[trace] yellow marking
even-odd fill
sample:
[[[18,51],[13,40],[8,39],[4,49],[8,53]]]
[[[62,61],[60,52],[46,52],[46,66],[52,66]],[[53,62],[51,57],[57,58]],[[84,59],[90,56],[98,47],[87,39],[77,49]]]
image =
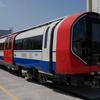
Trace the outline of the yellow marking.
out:
[[[13,100],[17,100],[19,99],[10,92],[2,86],[0,84],[0,90],[4,92],[5,95],[11,97],[12,99]]]

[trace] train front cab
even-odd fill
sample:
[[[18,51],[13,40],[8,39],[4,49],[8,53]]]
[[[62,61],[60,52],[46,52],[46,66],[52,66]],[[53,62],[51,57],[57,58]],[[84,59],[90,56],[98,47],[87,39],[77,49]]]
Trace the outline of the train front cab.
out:
[[[83,76],[81,77],[87,76],[91,77],[91,73],[95,72],[98,77],[98,73],[100,70],[100,36],[99,32],[100,26],[100,15],[96,13],[85,13],[83,14],[79,14],[69,17],[62,22],[58,30],[57,42],[57,46],[56,67],[56,71],[58,75],[63,75],[75,77],[76,76]],[[92,79],[94,77],[93,75]]]

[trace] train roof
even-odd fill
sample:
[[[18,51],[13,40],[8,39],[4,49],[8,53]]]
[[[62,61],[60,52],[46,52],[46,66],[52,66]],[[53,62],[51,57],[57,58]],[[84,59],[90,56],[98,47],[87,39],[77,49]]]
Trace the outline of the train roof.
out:
[[[62,17],[54,20],[48,21],[50,22],[40,24],[32,27],[30,28],[25,29],[17,32],[15,33],[20,33],[31,30],[37,28],[48,25],[54,22],[59,21],[64,19],[66,17]]]
[[[14,34],[19,34],[23,32],[28,31],[36,28],[39,28],[39,27],[45,26],[57,21],[63,20],[65,17],[58,18],[54,20],[52,20],[46,23],[44,23],[19,31],[18,31],[11,34],[8,34],[0,37],[0,40],[2,38],[4,38]],[[66,16],[67,17],[67,16]]]
[[[65,18],[69,17],[68,16],[64,16],[64,17],[57,18],[48,22],[37,25],[30,28],[25,29],[17,32],[15,33],[20,33],[31,30],[37,28],[47,25],[48,25],[54,22],[62,20]],[[83,14],[91,13],[95,13],[96,14],[95,12],[87,12],[83,13],[78,13],[82,15]]]
[[[16,34],[20,34],[20,33],[24,32],[37,28],[51,24],[54,22],[62,20],[68,17],[69,16],[63,16],[65,17],[58,18],[54,20],[48,21],[50,22],[40,24],[26,29],[19,31],[13,32],[15,33],[5,35],[0,37],[0,39],[3,38]],[[79,13],[82,15],[88,13],[92,13],[97,14],[94,12],[86,12],[84,13]]]

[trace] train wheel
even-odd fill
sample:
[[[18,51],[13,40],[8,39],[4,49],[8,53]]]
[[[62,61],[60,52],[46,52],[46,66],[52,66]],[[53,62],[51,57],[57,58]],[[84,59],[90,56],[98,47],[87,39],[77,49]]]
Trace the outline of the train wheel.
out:
[[[17,71],[18,75],[22,77],[22,68],[20,67],[19,66]]]
[[[46,74],[38,73],[38,82],[41,84],[43,84],[47,82],[47,77],[44,75]]]
[[[30,80],[31,80],[33,76],[32,77],[33,73],[32,69],[30,69],[28,70],[27,71],[25,75],[25,79],[29,81]]]

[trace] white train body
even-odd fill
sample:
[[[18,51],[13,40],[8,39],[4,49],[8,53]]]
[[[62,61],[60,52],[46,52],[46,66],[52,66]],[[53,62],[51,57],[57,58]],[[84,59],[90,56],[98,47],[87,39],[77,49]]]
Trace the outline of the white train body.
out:
[[[16,41],[26,39],[33,37],[34,38],[42,38],[41,41],[42,42],[40,50],[39,47],[37,50],[36,48],[32,50],[15,50],[14,48],[14,62],[18,65],[25,67],[23,68],[28,68],[35,67],[42,71],[49,72],[50,72],[50,47],[51,49],[50,45],[52,46],[52,66],[53,66],[52,70],[53,68],[52,72],[55,71],[56,65],[55,66],[56,62],[56,50],[57,34],[57,30],[61,22],[60,21],[62,20],[58,20],[50,24],[39,27],[38,28],[26,31],[19,34],[15,37],[15,43],[16,45]],[[53,40],[51,40],[52,34],[53,36]],[[52,42],[53,44],[51,45],[51,41],[54,41]],[[48,39],[45,39],[46,38]]]

